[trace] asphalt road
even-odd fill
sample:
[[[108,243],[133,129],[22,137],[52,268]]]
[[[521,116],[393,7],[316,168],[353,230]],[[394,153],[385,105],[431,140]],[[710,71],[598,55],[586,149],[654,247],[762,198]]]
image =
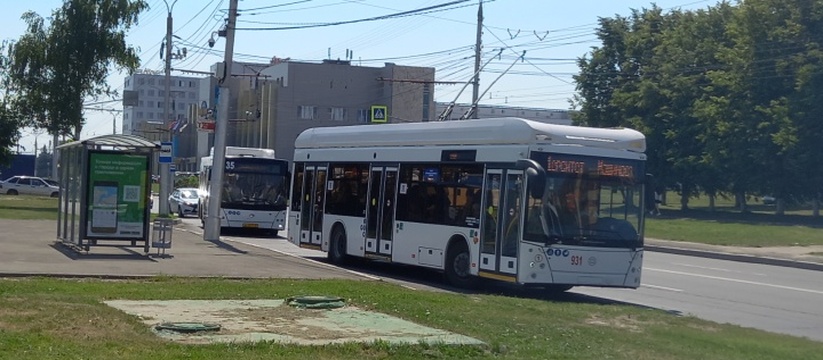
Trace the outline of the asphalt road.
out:
[[[559,299],[569,301],[618,302],[659,309],[683,316],[689,315],[720,323],[726,323],[823,341],[823,290],[823,272],[793,268],[646,251],[642,284],[638,290],[576,287],[565,297]],[[352,271],[384,279],[412,289],[461,292],[444,284],[439,273],[416,268],[410,272],[406,266],[379,264],[356,264],[346,268]],[[325,253],[298,248],[285,241],[262,237],[229,235],[225,239],[306,258],[318,262],[324,262]],[[489,291],[517,296],[547,297],[532,290],[526,290],[491,284]],[[183,225],[193,231],[199,231],[199,219],[186,218]]]
[[[634,290],[594,288],[574,288],[574,292],[587,295],[606,298],[629,303],[661,309],[677,314],[694,316],[719,323],[727,323],[823,341],[823,272],[783,267],[651,252],[646,252],[641,288]]]

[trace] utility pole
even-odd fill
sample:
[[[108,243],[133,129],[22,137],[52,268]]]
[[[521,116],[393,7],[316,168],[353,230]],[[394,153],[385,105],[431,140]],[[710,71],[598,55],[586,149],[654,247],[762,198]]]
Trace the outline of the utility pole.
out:
[[[479,5],[477,19],[477,28],[475,50],[475,63],[474,65],[475,75],[473,83],[472,102],[472,106],[477,106],[479,94],[479,88],[480,64],[482,40],[482,31],[483,13],[482,4],[483,0],[479,0]],[[478,118],[478,111],[473,111],[473,118]]]
[[[173,8],[178,0],[174,0],[170,6],[168,1],[164,0],[167,10],[166,33],[164,53],[165,58],[164,105],[164,126],[169,119],[170,113],[170,90],[171,80],[170,76],[171,66],[171,44],[173,25],[173,21],[172,14]],[[169,213],[168,197],[170,192],[171,180],[170,164],[162,162],[159,165],[160,184],[159,205],[159,217],[168,217]]]
[[[222,76],[218,70],[218,112],[215,124],[213,163],[209,188],[209,197],[207,215],[204,225],[204,241],[219,241],[220,231],[220,216],[219,211],[221,202],[223,177],[225,166],[226,141],[230,96],[229,85],[226,81],[230,79],[233,66],[233,56],[238,0],[230,0],[228,19],[226,26],[226,38],[225,55]]]

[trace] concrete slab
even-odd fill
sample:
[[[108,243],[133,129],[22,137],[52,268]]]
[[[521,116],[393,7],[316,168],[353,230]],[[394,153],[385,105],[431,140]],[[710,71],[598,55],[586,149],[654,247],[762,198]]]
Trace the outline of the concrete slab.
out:
[[[198,322],[221,325],[220,331],[189,333],[182,333],[164,330],[155,332],[161,337],[178,342],[196,344],[269,341],[303,345],[319,345],[355,342],[370,343],[378,340],[396,344],[457,344],[480,345],[482,341],[466,336],[413,323],[399,318],[350,306],[334,309],[300,309],[285,304],[283,299],[265,300],[189,300],[147,301],[113,300],[104,303],[136,317],[153,328],[162,323],[173,322]]]

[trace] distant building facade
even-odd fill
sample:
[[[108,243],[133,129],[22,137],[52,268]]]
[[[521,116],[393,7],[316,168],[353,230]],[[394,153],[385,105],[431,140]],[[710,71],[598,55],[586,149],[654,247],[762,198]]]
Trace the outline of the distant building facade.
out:
[[[476,109],[478,118],[516,117],[546,123],[565,125],[572,125],[572,120],[570,110],[527,107],[520,107],[500,105],[487,105],[479,104]],[[456,104],[451,114],[447,120],[457,120],[470,108],[470,104]],[[437,102],[436,105],[437,117],[450,104],[445,102]]]
[[[230,89],[229,110],[229,126],[227,130],[227,145],[270,148],[275,150],[276,157],[291,160],[294,152],[294,141],[298,134],[307,128],[358,124],[432,121],[436,118],[433,88],[435,68],[402,66],[387,62],[384,67],[353,66],[349,61],[328,60],[321,63],[274,61],[270,64],[235,64],[231,78],[227,80]],[[213,135],[200,134],[198,138],[198,154],[205,157],[213,145]],[[214,91],[206,92],[201,90],[202,100],[215,105]],[[216,78],[202,80],[209,87],[216,86]]]
[[[141,71],[127,77],[124,81],[124,91],[133,91],[137,96],[135,105],[124,105],[122,133],[142,136],[152,141],[172,141],[174,156],[182,158],[195,157],[196,128],[193,124],[193,109],[199,107],[199,88],[202,80],[198,77],[176,76],[170,76],[170,93],[169,118],[165,117],[165,83],[166,79],[164,74],[150,71]],[[178,170],[192,171],[197,165],[188,166],[179,163]]]

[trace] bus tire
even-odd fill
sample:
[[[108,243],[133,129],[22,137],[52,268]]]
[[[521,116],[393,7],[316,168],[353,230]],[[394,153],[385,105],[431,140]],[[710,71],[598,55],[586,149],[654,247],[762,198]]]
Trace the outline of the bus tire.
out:
[[[445,269],[445,276],[448,283],[456,287],[463,288],[472,288],[476,286],[477,280],[470,272],[470,263],[471,265],[470,253],[465,241],[459,240],[451,243],[447,250]]]
[[[343,265],[347,262],[349,257],[346,253],[346,243],[347,241],[345,231],[342,226],[336,225],[332,231],[329,248],[327,254],[328,260],[335,265]]]

